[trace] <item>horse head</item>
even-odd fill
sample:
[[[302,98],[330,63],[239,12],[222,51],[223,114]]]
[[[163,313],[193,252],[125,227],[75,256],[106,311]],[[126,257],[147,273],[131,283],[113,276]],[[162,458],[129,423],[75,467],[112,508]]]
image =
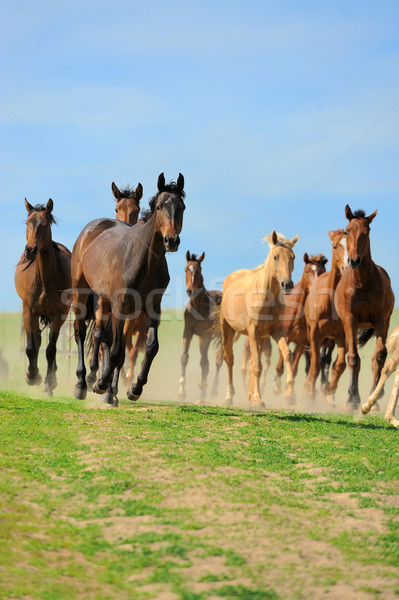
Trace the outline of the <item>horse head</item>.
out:
[[[329,231],[329,236],[332,243],[332,264],[342,273],[348,265],[347,237],[344,229],[338,229]]]
[[[302,276],[301,280],[304,288],[308,289],[315,280],[320,275],[326,271],[326,267],[325,266],[328,260],[324,255],[320,254],[317,256],[313,255],[309,257],[307,253],[305,253],[303,258],[305,265]]]
[[[273,231],[271,238],[271,255],[270,262],[272,271],[280,285],[283,294],[290,294],[293,288],[292,273],[294,266],[295,255],[292,249],[296,243],[299,237],[299,234],[291,240],[287,239]]]
[[[46,206],[39,204],[32,206],[25,197],[25,206],[28,212],[28,216],[26,222],[26,236],[27,242],[25,248],[25,257],[29,260],[34,260],[37,253],[47,248],[52,241],[51,228],[51,224],[56,222],[52,214],[53,206],[53,202],[50,198]]]
[[[133,190],[128,187],[121,191],[118,188],[114,182],[112,182],[112,190],[116,203],[115,209],[116,215],[116,220],[123,221],[131,225],[137,224],[140,210],[140,200],[143,194],[143,187],[139,182],[135,190]]]
[[[176,182],[166,184],[164,174],[160,173],[158,180],[158,192],[150,202],[151,212],[156,211],[156,231],[161,235],[165,248],[166,252],[173,252],[177,251],[180,243],[180,239],[179,235],[181,231],[183,223],[183,215],[185,208],[184,200],[185,196],[184,187],[184,176],[180,173]]]
[[[348,204],[345,208],[345,215],[349,222],[345,231],[347,238],[348,263],[351,268],[355,269],[359,267],[363,258],[368,255],[370,255],[370,241],[369,239],[370,225],[377,213],[377,210],[368,216],[367,217],[362,209],[354,212],[353,214]]]
[[[194,294],[196,290],[199,290],[204,288],[203,276],[202,275],[201,263],[204,259],[205,255],[205,251],[198,257],[194,254],[190,255],[190,251],[187,251],[186,256],[187,263],[185,268],[186,286],[187,295],[190,297]]]

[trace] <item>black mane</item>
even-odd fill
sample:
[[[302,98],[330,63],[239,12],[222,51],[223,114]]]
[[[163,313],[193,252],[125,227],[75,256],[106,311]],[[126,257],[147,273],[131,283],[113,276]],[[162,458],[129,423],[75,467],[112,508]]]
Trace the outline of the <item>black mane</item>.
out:
[[[198,260],[197,255],[193,253],[189,258],[189,261],[196,261]]]
[[[353,214],[353,218],[357,219],[366,218],[366,214],[364,210],[360,209],[358,210],[356,210]]]
[[[135,198],[135,194],[136,190],[127,185],[125,188],[120,191],[121,197],[125,198],[130,199],[136,199],[136,203],[139,205],[140,201]]]

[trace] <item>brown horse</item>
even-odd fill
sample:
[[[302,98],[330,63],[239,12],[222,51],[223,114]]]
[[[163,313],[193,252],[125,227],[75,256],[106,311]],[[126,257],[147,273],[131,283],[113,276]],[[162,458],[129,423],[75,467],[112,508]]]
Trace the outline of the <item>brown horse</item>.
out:
[[[116,220],[122,221],[131,225],[135,225],[138,221],[140,209],[140,203],[143,193],[143,188],[140,182],[135,189],[127,187],[120,191],[113,181],[111,187],[116,203],[115,210],[116,216]],[[93,333],[93,350],[90,362],[90,372],[86,379],[89,389],[91,389],[93,384],[96,380],[99,366],[99,351],[100,345],[103,335],[103,331],[109,321],[110,313],[105,313],[101,297],[98,298]],[[128,350],[130,365],[130,370],[132,371],[132,361],[137,358],[137,353],[139,348],[145,348],[146,328],[146,318],[142,316],[133,321],[126,320],[125,328],[126,346]],[[104,399],[109,403],[117,403],[117,398],[112,396],[111,388]],[[135,323],[139,321],[139,330],[137,333]],[[134,345],[132,342],[132,335],[136,335]],[[108,352],[105,346],[104,351]]]
[[[318,277],[305,302],[305,316],[307,327],[307,335],[310,346],[310,366],[308,375],[305,385],[309,398],[314,400],[316,395],[315,384],[321,368],[320,359],[320,351],[324,341],[333,340],[337,346],[337,357],[333,365],[330,384],[324,384],[323,390],[328,396],[329,403],[334,404],[333,395],[336,390],[339,379],[345,369],[345,357],[346,351],[344,330],[341,322],[334,311],[334,296],[337,285],[341,278],[347,263],[346,244],[346,237],[343,229],[328,232],[332,243],[332,249],[331,270]]]
[[[179,399],[184,399],[186,395],[185,390],[185,372],[188,361],[190,344],[194,333],[199,339],[201,374],[200,385],[200,399],[198,403],[204,403],[206,396],[209,369],[208,350],[211,342],[215,337],[214,327],[215,313],[215,307],[220,304],[222,296],[221,292],[206,289],[204,283],[201,264],[205,256],[205,252],[198,257],[187,250],[186,257],[187,263],[185,268],[186,288],[189,298],[184,314],[183,351],[181,358],[181,376],[179,380]],[[222,347],[217,351],[216,362],[216,373],[212,388],[212,394],[214,397],[217,393],[219,370],[223,361]]]
[[[112,336],[109,355],[105,357],[103,373],[93,387],[93,391],[103,394],[107,390],[116,368],[121,368],[124,362],[125,348],[124,326],[127,318],[134,318],[144,310],[147,320],[147,339],[145,357],[137,382],[128,389],[128,398],[132,400],[138,399],[147,380],[151,364],[158,350],[158,330],[161,300],[169,281],[169,275],[165,253],[177,251],[180,241],[179,235],[183,225],[184,199],[184,178],[180,173],[176,183],[165,184],[164,173],[158,177],[158,191],[150,201],[150,208],[145,220],[132,227],[123,222],[109,219],[97,219],[88,224],[82,231],[74,245],[71,264],[73,295],[73,306],[75,314],[75,335],[78,346],[77,382],[74,392],[75,398],[86,398],[87,388],[84,355],[84,344],[86,329],[87,304],[92,293],[97,294],[111,314]]]
[[[50,198],[47,205],[39,205],[33,206],[25,199],[25,206],[28,213],[26,234],[27,244],[16,268],[15,279],[16,290],[23,303],[23,321],[27,339],[26,354],[29,360],[26,380],[29,385],[39,385],[42,380],[38,367],[38,355],[41,342],[41,331],[40,324],[49,326],[49,342],[45,352],[48,366],[45,382],[44,394],[51,397],[57,384],[56,371],[56,345],[61,327],[68,315],[70,304],[67,299],[68,290],[71,286],[70,269],[71,253],[64,245],[52,241],[51,225],[56,222],[52,214],[53,202]]]
[[[303,259],[305,264],[302,275],[298,282],[294,287],[289,297],[286,298],[284,312],[282,317],[287,343],[295,343],[295,348],[293,354],[292,369],[294,380],[297,374],[299,361],[308,346],[308,342],[306,321],[304,311],[305,302],[312,286],[316,281],[318,277],[326,271],[325,266],[328,260],[325,256],[321,254],[309,257],[305,252]],[[276,374],[274,386],[274,390],[277,394],[281,392],[281,379],[284,368],[284,362],[281,353],[276,368]]]
[[[386,363],[382,370],[378,384],[366,402],[362,407],[362,412],[364,415],[369,413],[372,408],[376,403],[384,387],[386,380],[396,371],[394,384],[389,402],[385,414],[385,420],[389,423],[398,428],[399,426],[399,420],[395,418],[395,411],[398,399],[399,399],[399,326],[394,329],[394,330],[386,342],[387,349],[389,354],[392,354],[392,358]]]
[[[262,339],[271,336],[276,342],[283,355],[287,369],[287,397],[293,396],[292,385],[291,353],[287,344],[281,318],[284,306],[279,294],[289,294],[294,286],[291,277],[294,264],[294,256],[293,248],[298,239],[299,235],[291,240],[281,237],[274,231],[271,238],[272,247],[264,263],[254,269],[242,269],[231,274],[224,280],[219,315],[224,357],[228,370],[228,383],[226,397],[226,404],[231,405],[235,393],[233,383],[233,367],[234,361],[233,344],[236,333],[248,335],[251,353],[249,390],[248,396],[251,406],[255,408],[264,407],[259,386],[259,380],[261,372],[260,352]]]
[[[347,408],[352,410],[358,407],[360,403],[358,380],[360,368],[360,358],[357,348],[358,328],[369,330],[369,336],[362,336],[364,343],[373,332],[377,339],[375,351],[372,360],[373,379],[371,393],[376,389],[387,354],[386,341],[391,315],[394,305],[394,298],[388,274],[384,269],[373,262],[370,249],[370,225],[378,211],[366,216],[364,211],[357,211],[353,214],[348,204],[345,209],[345,215],[349,222],[346,228],[348,259],[349,268],[345,270],[336,290],[335,299],[335,307],[344,327],[348,352],[348,365],[350,372],[350,383],[348,393]]]

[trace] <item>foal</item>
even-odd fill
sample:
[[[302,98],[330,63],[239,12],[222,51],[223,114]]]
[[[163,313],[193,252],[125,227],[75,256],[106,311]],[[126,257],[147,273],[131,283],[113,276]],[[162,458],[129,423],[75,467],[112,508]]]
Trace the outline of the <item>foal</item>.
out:
[[[41,330],[39,322],[43,325],[49,325],[49,341],[46,351],[46,357],[48,366],[45,382],[44,394],[51,397],[57,384],[56,371],[56,345],[61,327],[67,317],[70,305],[66,297],[71,284],[70,269],[71,253],[64,245],[52,241],[51,225],[56,222],[52,214],[53,202],[50,198],[46,205],[39,205],[33,206],[25,199],[25,206],[28,213],[26,234],[27,244],[16,268],[15,277],[15,284],[16,290],[23,303],[23,319],[27,340],[26,352],[29,362],[26,378],[28,385],[39,385],[42,380],[37,364],[39,350],[41,343]]]
[[[193,334],[197,335],[199,339],[200,353],[201,377],[199,386],[201,391],[199,403],[204,403],[207,387],[207,379],[209,371],[208,350],[211,342],[215,335],[214,327],[215,315],[215,306],[220,305],[222,296],[221,292],[213,290],[206,290],[203,279],[201,264],[205,256],[204,251],[200,257],[187,251],[186,256],[187,263],[185,268],[187,293],[189,298],[184,314],[183,351],[181,358],[181,376],[179,380],[179,399],[184,399],[186,395],[185,390],[185,373],[189,355],[189,349]],[[212,390],[212,397],[217,394],[219,370],[223,361],[223,354],[221,346],[216,355],[216,372]]]

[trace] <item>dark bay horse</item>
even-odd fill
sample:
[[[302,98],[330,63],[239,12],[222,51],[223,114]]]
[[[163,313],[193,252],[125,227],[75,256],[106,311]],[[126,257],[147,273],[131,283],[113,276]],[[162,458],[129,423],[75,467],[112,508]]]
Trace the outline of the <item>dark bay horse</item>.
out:
[[[111,187],[116,203],[115,208],[116,220],[122,221],[131,225],[135,225],[138,221],[140,210],[140,203],[143,193],[143,188],[140,182],[134,190],[128,186],[120,190],[113,181]],[[110,316],[109,312],[105,313],[101,297],[98,298],[93,331],[93,350],[90,362],[90,372],[87,376],[86,381],[90,390],[93,384],[96,380],[99,366],[99,349],[105,327],[107,326]],[[138,357],[136,352],[135,356],[133,351],[145,348],[146,328],[146,319],[142,317],[132,321],[127,320],[125,326],[126,346],[128,350],[130,363],[132,363],[132,356]],[[117,398],[114,398],[110,387],[104,401],[111,403],[117,402]],[[136,321],[140,324],[139,331],[137,332]],[[135,341],[133,345],[132,338],[135,334]],[[104,352],[107,353],[107,347],[104,345]]]
[[[297,374],[299,361],[308,346],[307,328],[304,310],[305,301],[308,296],[312,286],[317,280],[317,278],[325,272],[325,266],[328,260],[323,254],[309,256],[306,252],[303,258],[305,265],[301,276],[291,293],[285,300],[285,308],[282,317],[287,343],[295,343],[293,355],[292,369],[294,380]],[[281,393],[281,379],[284,368],[284,362],[281,353],[276,367],[276,376],[274,386],[275,393]]]
[[[316,395],[316,381],[321,368],[320,353],[322,346],[332,340],[337,346],[337,357],[333,365],[330,384],[325,383],[322,389],[328,397],[328,402],[334,404],[333,396],[335,392],[340,378],[345,368],[345,358],[346,350],[344,329],[341,321],[334,311],[334,294],[347,264],[346,236],[343,228],[328,232],[332,243],[331,270],[319,276],[310,291],[305,302],[305,316],[307,328],[307,335],[310,346],[310,366],[305,386],[309,398],[314,400]]]
[[[38,367],[38,355],[41,342],[41,331],[40,324],[49,326],[49,342],[45,352],[48,366],[45,382],[44,394],[51,397],[57,384],[56,371],[56,346],[60,329],[67,317],[70,306],[68,299],[68,291],[71,286],[70,268],[71,258],[71,253],[65,246],[52,240],[51,225],[56,222],[52,214],[53,202],[50,198],[46,205],[39,205],[33,206],[25,199],[25,206],[28,213],[26,234],[27,242],[23,253],[16,268],[15,277],[15,288],[23,303],[23,321],[27,340],[26,353],[29,363],[26,375],[26,380],[29,385],[39,385],[42,380]]]
[[[165,256],[166,252],[176,252],[179,246],[185,206],[184,179],[180,173],[176,183],[165,184],[165,174],[161,173],[158,179],[158,191],[150,201],[150,209],[145,220],[132,227],[123,222],[109,219],[97,219],[88,224],[82,231],[74,245],[71,264],[73,295],[73,306],[75,314],[75,335],[78,346],[77,382],[74,392],[75,398],[84,399],[87,393],[86,372],[84,360],[84,344],[86,329],[87,302],[93,292],[100,297],[111,314],[112,338],[109,355],[100,378],[92,388],[98,393],[104,393],[108,388],[116,368],[121,368],[124,362],[125,348],[124,326],[127,318],[134,319],[144,310],[147,320],[147,337],[145,357],[138,379],[128,390],[128,398],[132,400],[138,399],[147,380],[151,364],[158,350],[158,330],[161,300],[169,281],[169,274]]]
[[[360,368],[360,358],[357,347],[358,329],[364,329],[375,334],[377,340],[372,362],[373,379],[371,393],[376,387],[387,356],[386,341],[390,320],[394,305],[394,296],[388,274],[384,269],[373,262],[370,247],[370,225],[378,212],[375,211],[367,217],[364,211],[356,211],[354,214],[346,204],[345,215],[349,222],[345,230],[347,242],[348,260],[349,268],[345,270],[336,288],[335,301],[336,310],[343,324],[348,352],[348,367],[350,371],[350,382],[348,393],[347,407],[351,410],[356,409],[360,403],[358,380]],[[367,336],[362,339],[367,342]]]
[[[200,399],[198,403],[203,403],[206,397],[207,381],[209,370],[208,350],[212,340],[215,336],[214,326],[215,314],[215,306],[220,305],[222,294],[218,291],[205,289],[201,264],[205,257],[205,253],[198,257],[187,250],[186,257],[187,263],[185,268],[186,288],[189,298],[184,314],[183,351],[181,358],[181,376],[179,380],[179,399],[184,399],[186,395],[185,390],[185,373],[189,355],[189,348],[193,335],[197,335],[199,339],[201,372],[200,389]],[[219,370],[223,361],[223,352],[221,347],[217,350],[216,363],[216,372],[212,390],[212,396],[217,395],[218,378]]]

